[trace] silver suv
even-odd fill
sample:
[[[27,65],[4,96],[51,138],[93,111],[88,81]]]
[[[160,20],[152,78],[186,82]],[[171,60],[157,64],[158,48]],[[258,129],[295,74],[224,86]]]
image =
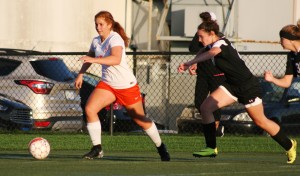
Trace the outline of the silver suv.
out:
[[[14,50],[0,49],[0,93],[11,96],[23,102],[31,108],[33,109],[34,128],[36,129],[69,130],[81,130],[82,126],[82,110],[80,106],[80,97],[74,86],[74,74],[68,69],[63,60],[57,57],[50,56],[37,55],[37,52],[33,55],[20,55],[20,52],[28,52],[25,50]]]

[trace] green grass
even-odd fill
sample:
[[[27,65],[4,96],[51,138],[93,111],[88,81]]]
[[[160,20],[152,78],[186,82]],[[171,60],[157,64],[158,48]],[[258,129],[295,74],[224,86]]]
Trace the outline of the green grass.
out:
[[[142,134],[138,135],[119,134],[112,136],[104,134],[102,140],[105,155],[104,159],[90,160],[81,159],[81,156],[90,149],[91,145],[88,134],[29,133],[0,134],[0,167],[1,175],[9,176],[28,175],[32,176],[36,175],[51,176],[49,175],[65,176],[70,175],[75,176],[98,175],[144,175],[159,176],[163,175],[178,176],[213,175],[219,176],[222,175],[257,175],[300,175],[300,162],[296,161],[293,165],[286,164],[286,157],[282,148],[269,137],[265,136],[226,136],[222,138],[218,138],[218,147],[220,154],[215,158],[194,158],[191,152],[196,151],[204,146],[204,140],[203,136],[188,135],[162,135],[162,139],[166,144],[171,155],[171,162],[161,162],[154,146],[148,137]],[[51,148],[51,152],[48,158],[44,160],[35,160],[27,153],[27,145],[30,140],[36,136],[44,137],[50,142]],[[300,139],[296,138],[298,142]]]
[[[4,133],[0,135],[0,151],[9,150],[26,150],[28,146],[27,145],[32,138],[39,137],[43,137],[48,140],[51,145],[52,150],[87,150],[92,146],[88,135],[83,133],[72,134],[68,133]],[[271,138],[267,136],[230,136],[226,136],[221,138],[217,138],[217,142],[219,151],[228,152],[282,152],[283,149]],[[143,134],[117,134],[113,136],[104,133],[102,136],[102,142],[104,150],[115,151],[153,151],[155,150],[154,146],[148,137]],[[162,134],[161,136],[163,141],[168,147],[168,149],[174,152],[192,152],[205,146],[204,137],[199,135],[176,135]],[[300,137],[295,138],[300,142]]]

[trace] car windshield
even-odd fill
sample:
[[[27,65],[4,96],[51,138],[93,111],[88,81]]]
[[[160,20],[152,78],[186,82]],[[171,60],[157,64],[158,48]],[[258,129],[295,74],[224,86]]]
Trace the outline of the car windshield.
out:
[[[279,87],[272,83],[265,81],[264,78],[259,78],[260,83],[262,87],[263,93],[263,102],[278,102],[280,101],[282,97],[284,92],[284,88]]]
[[[50,59],[48,60],[40,60],[30,61],[30,62],[34,69],[38,74],[54,80],[56,81],[65,82],[75,79],[74,75],[72,73],[61,59]]]

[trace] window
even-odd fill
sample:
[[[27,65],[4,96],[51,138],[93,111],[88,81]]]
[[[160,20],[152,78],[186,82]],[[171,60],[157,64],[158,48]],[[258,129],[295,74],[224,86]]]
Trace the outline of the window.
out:
[[[10,59],[4,58],[0,58],[0,76],[5,76],[9,74],[15,70],[21,63],[22,62]]]
[[[54,80],[57,81],[63,82],[67,82],[74,79],[75,78],[63,61],[63,60],[55,58],[51,58],[47,60],[40,60],[30,61],[31,64],[34,69],[38,74]]]

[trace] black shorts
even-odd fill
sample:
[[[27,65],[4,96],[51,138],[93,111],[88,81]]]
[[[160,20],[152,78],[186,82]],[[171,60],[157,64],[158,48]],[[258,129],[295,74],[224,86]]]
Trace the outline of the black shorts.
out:
[[[225,81],[222,85],[224,87],[228,90],[230,94],[236,97],[238,102],[242,103],[244,105],[252,104],[257,98],[262,99],[262,89],[258,80],[256,77],[253,77],[243,84],[239,85],[240,86],[229,84],[229,83]]]

